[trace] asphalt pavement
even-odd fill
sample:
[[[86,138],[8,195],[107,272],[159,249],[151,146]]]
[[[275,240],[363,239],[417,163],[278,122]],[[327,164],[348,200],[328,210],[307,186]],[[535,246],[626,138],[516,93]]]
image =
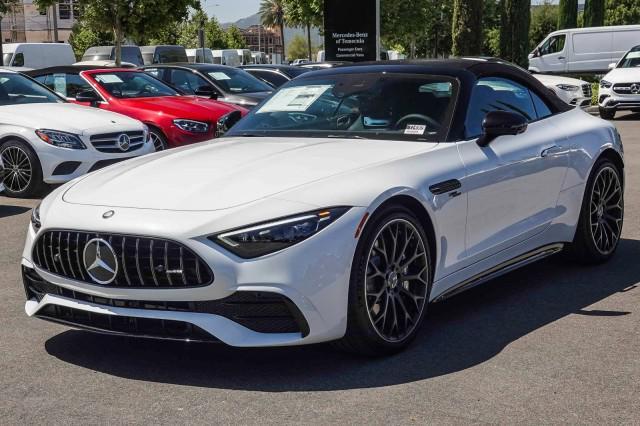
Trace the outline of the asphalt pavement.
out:
[[[385,359],[367,359],[336,352],[329,345],[272,349],[236,349],[218,345],[134,340],[75,331],[26,316],[19,266],[30,210],[39,200],[0,199],[0,424],[86,424],[90,423],[207,424],[291,424],[295,423],[402,424],[412,423],[447,424],[489,423],[510,424],[640,424],[640,113],[615,120],[624,140],[626,156],[626,214],[623,237],[615,258],[605,266],[579,267],[555,257],[507,275],[450,300],[431,306],[427,321],[414,344],[406,352]]]

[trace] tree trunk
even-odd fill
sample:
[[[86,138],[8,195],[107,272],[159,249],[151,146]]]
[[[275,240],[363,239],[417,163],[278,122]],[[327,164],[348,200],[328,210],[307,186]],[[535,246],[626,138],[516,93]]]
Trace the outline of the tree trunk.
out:
[[[531,0],[502,0],[500,5],[501,9],[500,50],[500,56],[504,59],[515,63],[523,67],[528,67],[529,39],[530,16]]]
[[[122,43],[123,35],[122,24],[121,19],[119,13],[119,9],[116,13],[116,19],[114,31],[115,41],[115,63],[116,67],[120,67],[122,63],[121,59],[122,57]]]
[[[454,7],[452,23],[452,51],[454,56],[481,55],[483,43],[482,28],[483,0],[454,0]]]
[[[578,0],[560,0],[559,4],[559,8],[558,29],[577,28]]]
[[[312,50],[311,39],[310,30],[311,26],[310,23],[307,23],[307,32],[308,52],[308,57],[309,61],[312,61]]]
[[[284,24],[281,24],[280,27],[281,38],[282,48],[282,63],[285,63],[286,57],[285,50],[286,42],[285,44],[284,31]]]
[[[53,41],[56,43],[60,42],[59,41],[58,26],[58,21],[57,4],[53,4],[51,7],[52,14],[53,32]]]
[[[3,45],[3,40],[1,32],[1,30],[0,31],[0,66],[4,66],[8,64],[4,64]],[[3,16],[1,14],[0,17],[0,29],[1,29]]]
[[[604,25],[605,11],[605,0],[585,0],[584,21],[584,27],[596,27]]]

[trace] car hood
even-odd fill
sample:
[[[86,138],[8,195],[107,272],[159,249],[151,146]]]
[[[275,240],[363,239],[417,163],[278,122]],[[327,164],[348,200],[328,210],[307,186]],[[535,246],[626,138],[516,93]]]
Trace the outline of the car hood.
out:
[[[150,111],[156,111],[169,116],[177,118],[187,118],[197,120],[208,120],[212,118],[216,119],[223,115],[233,111],[240,110],[243,114],[247,111],[240,107],[230,104],[209,99],[193,96],[167,96],[163,97],[158,97],[127,99],[120,99],[120,101],[128,105],[137,109],[144,109]]]
[[[0,107],[0,124],[19,126],[34,129],[52,129],[82,135],[92,134],[99,132],[120,131],[124,128],[129,129],[142,129],[142,123],[123,115],[111,112],[68,103],[48,104],[43,103],[39,104],[8,105]]]
[[[608,73],[603,79],[612,83],[640,83],[640,68],[616,68]]]
[[[255,106],[271,94],[273,92],[255,92],[251,93],[241,93],[236,94],[230,93],[225,96],[224,101],[236,104],[245,105],[249,107]]]
[[[286,191],[352,171],[384,163],[434,149],[437,143],[336,139],[238,138],[226,138],[141,157],[103,169],[80,180],[64,193],[64,200],[69,203],[89,205],[163,210],[204,211],[227,209],[281,194]]]

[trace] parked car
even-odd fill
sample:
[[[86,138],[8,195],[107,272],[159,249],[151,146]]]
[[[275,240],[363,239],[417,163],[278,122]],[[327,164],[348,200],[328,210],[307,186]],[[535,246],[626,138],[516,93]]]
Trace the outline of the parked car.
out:
[[[272,93],[273,88],[243,70],[222,65],[198,64],[176,64],[174,65],[150,66],[141,68],[146,72],[160,79],[187,94],[203,96],[238,105],[248,108],[252,108]]]
[[[7,43],[2,45],[3,55],[3,64],[7,67],[20,67],[32,69],[42,68],[52,66],[69,65],[77,61],[72,48],[68,43]]]
[[[634,47],[628,51],[618,63],[614,63],[610,65],[611,71],[600,81],[599,98],[599,110],[601,118],[610,119],[614,119],[617,111],[627,110],[636,111],[640,111],[640,45]]]
[[[240,65],[248,65],[253,63],[253,57],[251,51],[248,49],[236,49],[237,53],[240,60]]]
[[[526,71],[501,61],[472,59],[403,64],[371,64],[337,68],[306,74],[286,85],[241,121],[221,140],[114,166],[51,194],[43,202],[29,227],[22,263],[28,315],[95,331],[149,337],[222,342],[234,346],[285,346],[338,340],[338,345],[354,352],[378,355],[402,351],[416,335],[430,305],[508,272],[561,251],[586,264],[599,264],[612,258],[620,240],[623,218],[624,166],[620,136],[613,125],[561,101]],[[59,253],[61,263],[72,262],[69,270],[55,270],[54,254]],[[85,253],[78,262],[73,253]]]
[[[154,151],[153,145],[149,139],[147,127],[139,121],[112,112],[95,110],[72,104],[44,86],[21,74],[0,69],[0,139],[0,156],[6,170],[4,180],[5,194],[12,197],[29,197],[39,193],[45,184],[60,184],[108,165]]]
[[[83,66],[101,68],[107,68],[112,67],[110,68],[116,67],[116,60],[96,60],[94,61],[82,61],[74,63],[73,66]],[[119,68],[136,68],[139,66],[133,63],[125,62],[121,62]]]
[[[586,108],[591,106],[592,98],[592,89],[591,84],[585,81],[578,79],[555,75],[541,74],[534,74],[534,76],[557,95],[561,99],[568,104],[575,107]]]
[[[240,56],[238,55],[238,51],[235,49],[223,49],[221,50],[212,50],[213,59],[213,63],[235,67],[240,66],[241,64]],[[176,62],[181,62],[179,61],[173,61]]]
[[[568,29],[552,32],[537,46],[529,56],[529,70],[536,73],[602,73],[607,72],[609,63],[618,61],[629,49],[637,44],[640,39],[640,25],[597,27]]]
[[[295,67],[287,65],[261,64],[263,65],[251,65],[238,67],[275,88],[278,88],[289,81],[311,70],[303,67]]]
[[[115,62],[116,56],[116,51],[115,46],[95,46],[87,49],[84,54],[81,60],[84,63],[100,61],[111,61]],[[133,64],[136,66],[140,66],[144,65],[141,49],[137,46],[127,45],[121,46],[121,61],[124,62]]]
[[[214,60],[212,50],[207,48],[202,49],[201,47],[197,49],[186,49],[189,64],[190,63],[205,63],[210,64],[214,63]]]
[[[298,66],[312,70],[320,70],[328,68],[332,68],[334,67],[348,65],[352,63],[348,61],[323,61],[321,62],[307,62]]]
[[[143,46],[140,48],[143,56],[144,65],[148,65],[166,63],[175,63],[188,62],[188,59],[186,51],[184,47],[175,45],[153,45],[151,46]]]
[[[185,96],[180,92],[156,78],[140,70],[122,69],[85,69],[77,67],[52,68],[28,72],[31,76],[72,101],[80,104],[123,114],[141,121],[149,127],[150,137],[157,152],[169,148],[211,139],[218,136],[221,131],[235,123],[247,110],[241,107],[226,103],[194,96]]]

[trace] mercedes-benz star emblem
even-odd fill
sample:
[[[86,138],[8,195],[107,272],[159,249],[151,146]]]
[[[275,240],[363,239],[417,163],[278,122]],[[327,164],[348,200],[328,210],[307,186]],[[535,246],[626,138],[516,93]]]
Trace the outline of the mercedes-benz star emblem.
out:
[[[118,138],[118,147],[119,147],[121,151],[125,152],[129,149],[130,145],[130,140],[129,136],[125,134],[121,134]]]
[[[631,85],[630,89],[631,93],[636,94],[640,94],[640,85],[639,83],[635,83]]]
[[[85,268],[88,274],[96,283],[105,285],[110,283],[116,278],[118,270],[118,263],[116,255],[112,247],[106,240],[99,238],[95,238],[87,242],[84,249],[83,258]]]

